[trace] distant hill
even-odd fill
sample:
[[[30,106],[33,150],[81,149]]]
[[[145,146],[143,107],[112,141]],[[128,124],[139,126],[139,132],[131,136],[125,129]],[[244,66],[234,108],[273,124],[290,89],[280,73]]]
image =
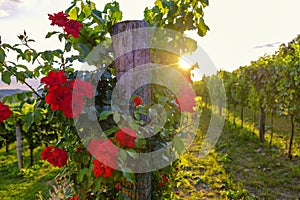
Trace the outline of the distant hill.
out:
[[[14,94],[26,91],[27,90],[15,89],[0,89],[0,98],[4,97],[5,96],[10,96]]]

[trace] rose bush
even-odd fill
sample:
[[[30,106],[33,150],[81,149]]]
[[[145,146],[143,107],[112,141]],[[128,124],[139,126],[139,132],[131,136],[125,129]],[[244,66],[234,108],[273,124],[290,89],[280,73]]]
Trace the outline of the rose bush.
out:
[[[50,25],[61,27],[62,32],[53,31],[47,34],[46,39],[55,36],[64,44],[64,49],[48,50],[39,52],[31,47],[30,43],[35,41],[28,37],[26,33],[19,35],[20,44],[13,45],[0,43],[0,71],[4,82],[10,85],[11,77],[28,86],[31,91],[12,97],[7,97],[3,100],[9,102],[13,100],[20,102],[19,111],[28,105],[32,105],[32,109],[21,115],[23,132],[27,132],[36,124],[41,124],[41,131],[46,131],[55,127],[57,134],[57,143],[53,140],[46,142],[55,145],[46,147],[42,153],[41,160],[46,160],[54,166],[64,168],[59,176],[69,183],[65,187],[69,191],[64,194],[66,199],[109,199],[124,198],[122,191],[124,181],[135,182],[134,173],[128,169],[123,171],[117,170],[121,162],[129,162],[135,158],[125,158],[119,148],[133,153],[150,152],[166,146],[175,136],[178,132],[181,112],[192,113],[195,106],[194,97],[188,89],[177,98],[168,88],[152,86],[151,104],[159,104],[168,111],[166,123],[154,137],[147,139],[137,137],[141,132],[137,126],[146,124],[141,118],[155,110],[149,105],[145,105],[137,92],[127,106],[133,105],[132,118],[135,122],[118,126],[119,116],[112,112],[111,103],[112,92],[116,83],[116,73],[112,63],[113,53],[110,49],[113,25],[121,20],[122,13],[117,2],[108,3],[102,11],[97,10],[95,4],[90,1],[75,0],[66,11],[52,14],[48,14]],[[176,171],[177,162],[172,162],[169,166],[151,173],[152,198],[174,198],[174,182],[171,177]],[[86,130],[91,129],[88,125],[81,130],[77,130],[74,122],[78,119],[78,123],[87,119],[93,119],[92,112],[96,112],[97,121],[103,130],[103,134],[96,137],[88,137],[83,140],[80,136]],[[166,19],[161,20],[163,15],[157,18],[158,10],[162,10],[163,5],[157,4],[153,9],[145,11],[145,19],[152,25],[160,23]],[[99,75],[99,69],[92,71],[75,70],[74,66],[80,62],[95,63],[99,66],[105,66],[105,72]],[[11,50],[17,53],[17,60],[26,61],[35,68],[31,69],[24,65],[7,60],[6,54]],[[95,48],[100,46],[101,51],[98,53],[105,54],[107,59],[94,61],[88,59],[89,53]],[[12,112],[0,102],[0,122],[9,117]],[[27,79],[41,78],[41,89],[37,91],[27,83]],[[177,29],[174,21],[173,28],[182,32],[196,28],[193,24],[187,24]],[[189,41],[189,45],[182,47],[182,52],[188,52],[193,50],[195,45]],[[173,152],[182,152],[182,144],[178,139]],[[201,35],[205,34],[207,28],[203,21],[197,28],[201,31]],[[87,80],[97,79],[98,83],[95,88]],[[153,57],[159,55],[158,51],[152,51]],[[160,60],[167,62],[167,55]],[[184,7],[190,13],[189,4]],[[88,130],[93,134],[98,130]],[[160,25],[165,28],[165,23]]]

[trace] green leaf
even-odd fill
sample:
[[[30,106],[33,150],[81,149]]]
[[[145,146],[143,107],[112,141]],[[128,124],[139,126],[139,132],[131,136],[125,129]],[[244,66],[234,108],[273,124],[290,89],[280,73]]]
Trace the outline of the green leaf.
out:
[[[61,35],[60,33],[58,37],[60,41],[61,43],[64,36],[65,36],[62,32]]]
[[[31,126],[34,121],[33,117],[33,113],[32,112],[28,112],[26,116],[25,117],[25,124],[23,124],[23,128],[25,132],[27,132]]]
[[[102,18],[102,13],[100,11],[96,10],[92,10],[92,15],[96,21],[97,21],[100,26],[101,23],[101,25],[105,23],[105,22]]]
[[[69,19],[73,20],[77,20],[78,16],[78,14],[79,8],[77,7],[73,7],[75,8],[72,8],[68,14],[69,14]]]
[[[24,101],[25,100],[27,96],[26,97],[26,92],[21,92],[23,93],[17,93],[16,96],[19,101]]]
[[[102,112],[101,112],[99,120],[101,120],[99,121],[107,119],[109,115],[113,114],[113,112],[111,111],[104,111]]]
[[[135,176],[131,169],[127,168],[124,168],[123,175],[128,182],[135,183]],[[124,171],[128,171],[129,172],[124,172]]]
[[[21,68],[27,71],[29,69],[24,65],[18,64],[20,65],[16,65],[16,67]]]
[[[201,5],[202,3],[203,7],[205,7],[209,5],[209,0],[201,0]]]
[[[113,120],[114,118],[115,123],[119,123],[121,115],[117,113],[116,112],[113,116]]]
[[[38,109],[34,111],[34,114],[35,118],[40,119],[38,120],[43,120],[43,117],[41,113],[41,110]]]
[[[41,53],[37,53],[36,55],[35,53],[32,59],[32,63],[34,63]]]
[[[198,32],[199,36],[203,37],[204,36],[205,36],[207,32],[209,29],[209,28],[205,23],[203,18],[200,18],[199,23],[197,25]]]
[[[14,49],[11,45],[7,44],[2,44],[1,46],[4,48],[8,48],[12,50],[14,50]]]
[[[60,33],[56,31],[52,31],[54,32],[48,32],[45,38],[49,38],[54,35]]]
[[[97,178],[96,179],[94,182],[94,188],[93,186],[94,191],[99,191],[100,187],[101,187],[102,177],[101,176]]]
[[[134,113],[134,118],[139,121],[141,119],[140,114],[136,113]]]
[[[11,79],[12,73],[8,71],[4,71],[2,74],[2,81],[7,84],[10,85],[11,81]]]
[[[50,62],[51,62],[52,58],[52,51],[45,51],[43,54],[46,60]]]
[[[144,148],[146,145],[146,140],[143,138],[137,138],[135,141],[135,147],[138,148]]]
[[[66,51],[69,52],[70,52],[72,45],[72,43],[71,42],[67,42],[65,48]]]
[[[80,43],[79,42],[78,46],[81,51],[81,55],[84,57],[85,57],[89,54],[90,50],[90,49],[86,44]]]
[[[77,175],[76,179],[78,183],[81,183],[83,181],[84,175],[86,175],[89,171],[89,169],[88,168],[85,168],[81,169]]]
[[[155,7],[156,5],[159,9],[163,9],[163,5],[161,0],[156,0],[155,3]]]
[[[92,12],[88,4],[86,4],[83,8],[83,13],[84,13],[86,17],[90,16]]]
[[[119,11],[117,11],[112,14],[112,18],[114,21],[115,22],[119,22],[122,18],[122,12],[118,10]]]
[[[117,132],[119,129],[119,127],[115,127],[104,131],[105,135],[108,136],[112,134]]]
[[[16,71],[15,76],[18,81],[24,81],[25,80],[25,76],[24,72],[17,72]]]
[[[5,59],[5,53],[3,49],[1,47],[0,50],[0,63],[3,63]]]

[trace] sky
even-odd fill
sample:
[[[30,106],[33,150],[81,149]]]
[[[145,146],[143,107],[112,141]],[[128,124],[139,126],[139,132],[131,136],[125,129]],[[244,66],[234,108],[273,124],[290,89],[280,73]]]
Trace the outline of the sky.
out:
[[[299,10],[300,6],[300,0],[229,0],[210,0],[208,7],[204,9],[206,24],[211,28],[205,37],[201,38],[194,33],[190,33],[191,37],[197,40],[199,46],[205,51],[217,68],[229,71],[236,69],[241,66],[247,65],[252,61],[257,60],[261,55],[274,53],[280,44],[289,42],[297,36],[300,32],[300,23],[299,25],[300,14]],[[62,48],[62,45],[54,39],[44,39],[47,32],[55,30],[61,30],[50,25],[47,14],[56,13],[64,10],[70,5],[71,1],[67,0],[0,0],[0,34],[4,43],[14,43],[18,42],[17,35],[22,33],[25,29],[27,34],[37,42],[32,47],[41,50]],[[146,6],[152,7],[154,0],[119,0],[120,6],[123,13],[123,20],[143,19],[143,11]],[[94,0],[100,11],[108,0]],[[27,88],[24,86],[16,85],[13,83],[9,88]],[[4,84],[0,81],[0,88],[8,88]]]

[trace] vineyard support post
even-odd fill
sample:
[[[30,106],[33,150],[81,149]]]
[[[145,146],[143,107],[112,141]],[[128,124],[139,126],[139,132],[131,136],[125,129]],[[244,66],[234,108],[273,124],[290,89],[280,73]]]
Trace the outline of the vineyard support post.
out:
[[[19,169],[22,169],[23,167],[22,149],[22,145],[21,130],[21,124],[20,120],[17,120],[16,125],[16,150],[17,154],[18,164]]]
[[[259,127],[259,137],[261,142],[264,142],[265,140],[265,125],[266,117],[265,110],[262,106],[260,109]]]
[[[114,64],[115,64],[117,79],[118,80],[126,73],[130,70],[134,70],[132,71],[135,72],[134,68],[142,65],[150,63],[150,48],[142,48],[145,47],[149,47],[149,34],[147,34],[147,31],[135,31],[134,34],[131,30],[148,27],[149,26],[147,22],[138,20],[133,21],[126,21],[115,24],[113,28],[113,48],[115,56]],[[122,193],[132,200],[147,200],[151,199],[151,173],[143,173],[135,174],[136,181],[134,184],[125,180],[122,184]],[[131,96],[133,91],[134,85],[138,85],[138,82],[143,83],[141,82],[145,80],[127,80],[126,85],[121,86],[126,88],[126,93],[128,92],[129,96]],[[150,87],[145,87],[141,93],[138,95],[141,96],[144,104],[150,104],[150,93],[151,95]],[[128,47],[134,49],[124,54],[124,49],[128,49]],[[130,31],[128,34],[119,34],[126,31]],[[147,79],[151,76],[150,70],[148,73]]]

